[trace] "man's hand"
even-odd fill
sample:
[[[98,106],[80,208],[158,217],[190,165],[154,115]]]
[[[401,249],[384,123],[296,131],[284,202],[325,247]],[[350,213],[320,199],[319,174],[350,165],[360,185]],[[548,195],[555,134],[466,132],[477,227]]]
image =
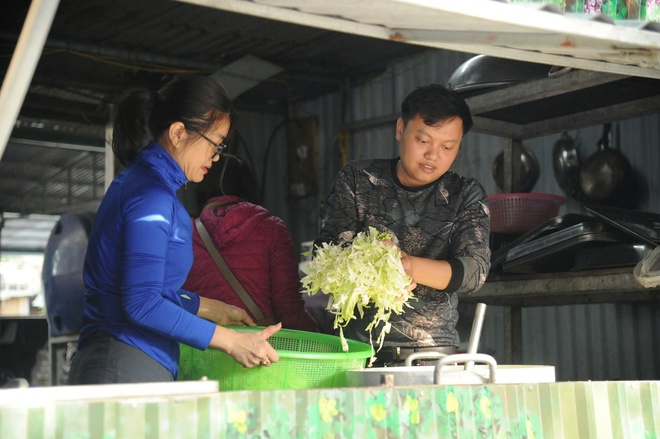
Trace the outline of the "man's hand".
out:
[[[400,250],[401,254],[401,262],[405,272],[409,276],[414,279],[414,270],[413,266],[412,259],[407,253],[402,250]],[[414,289],[414,286],[413,288],[410,289]]]
[[[227,304],[221,301],[216,300],[203,297],[200,296],[200,306],[197,314],[198,316],[211,321],[219,325],[237,325],[241,326],[245,325],[252,326],[256,326],[256,324],[246,311],[235,306]]]
[[[412,259],[407,253],[400,249],[401,256],[401,260],[402,266],[406,274],[411,278],[411,283],[405,288],[406,294],[401,295],[401,301],[404,301],[408,299],[412,291],[416,288],[417,284],[414,279],[413,272],[413,268]],[[390,246],[395,246],[394,242],[387,240],[383,240],[384,243]]]
[[[411,278],[411,282],[406,288],[407,294],[401,299],[404,301],[408,299],[412,293],[412,291],[418,286],[413,276],[413,267],[412,260],[406,252],[400,250],[402,255],[401,262],[405,272]]]

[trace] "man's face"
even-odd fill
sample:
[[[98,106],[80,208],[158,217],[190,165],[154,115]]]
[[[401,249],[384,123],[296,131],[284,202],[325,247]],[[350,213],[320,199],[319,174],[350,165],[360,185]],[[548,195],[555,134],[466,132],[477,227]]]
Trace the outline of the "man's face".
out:
[[[409,187],[416,187],[425,185],[438,179],[451,167],[458,153],[463,134],[463,127],[462,120],[457,117],[433,126],[426,125],[420,116],[416,115],[404,128],[403,118],[397,119],[396,138],[400,143],[400,161],[397,167],[397,176],[403,185]]]

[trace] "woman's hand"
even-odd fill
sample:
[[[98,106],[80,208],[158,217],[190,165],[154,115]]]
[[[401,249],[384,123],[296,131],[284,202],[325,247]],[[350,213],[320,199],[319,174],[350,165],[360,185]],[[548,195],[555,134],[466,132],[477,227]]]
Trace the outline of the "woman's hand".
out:
[[[246,311],[235,306],[227,304],[221,301],[216,300],[203,297],[200,296],[200,306],[197,314],[198,316],[211,321],[219,325],[241,325],[256,326],[256,324]]]
[[[232,356],[237,362],[247,368],[261,365],[264,366],[269,366],[279,360],[279,355],[271,345],[266,340],[281,329],[281,322],[276,325],[272,325],[259,332],[242,332],[218,326],[211,342],[210,347],[221,350]]]

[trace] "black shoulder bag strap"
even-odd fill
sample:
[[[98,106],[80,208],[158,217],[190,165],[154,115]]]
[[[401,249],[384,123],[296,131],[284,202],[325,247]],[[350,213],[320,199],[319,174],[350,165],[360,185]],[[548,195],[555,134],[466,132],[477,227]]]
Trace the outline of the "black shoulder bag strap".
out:
[[[196,227],[207,250],[217,266],[235,292],[255,318],[256,322],[259,326],[266,326],[274,323],[273,316],[265,320],[264,315],[226,263],[224,259],[220,254],[214,244],[208,232],[198,216],[195,221]]]

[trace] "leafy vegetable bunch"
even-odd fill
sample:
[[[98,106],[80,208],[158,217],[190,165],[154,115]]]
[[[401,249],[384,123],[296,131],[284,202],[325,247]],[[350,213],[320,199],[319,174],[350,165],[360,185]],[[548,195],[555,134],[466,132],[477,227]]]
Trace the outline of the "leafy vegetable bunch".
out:
[[[392,241],[392,236],[371,226],[367,232],[359,232],[349,241],[334,245],[325,243],[318,247],[314,256],[308,267],[308,273],[302,278],[303,292],[312,295],[321,292],[329,295],[328,310],[335,316],[334,328],[339,330],[343,350],[347,351],[348,347],[343,334],[343,328],[358,314],[360,318],[364,317],[364,309],[374,307],[376,311],[373,319],[365,329],[369,332],[372,348],[374,343],[370,332],[382,322],[385,323],[377,337],[378,351],[382,345],[385,335],[390,331],[391,325],[388,321],[392,313],[401,314],[405,306],[410,307],[408,301],[414,295],[405,288],[413,281],[405,272],[401,263],[401,252],[399,248],[385,242]]]

